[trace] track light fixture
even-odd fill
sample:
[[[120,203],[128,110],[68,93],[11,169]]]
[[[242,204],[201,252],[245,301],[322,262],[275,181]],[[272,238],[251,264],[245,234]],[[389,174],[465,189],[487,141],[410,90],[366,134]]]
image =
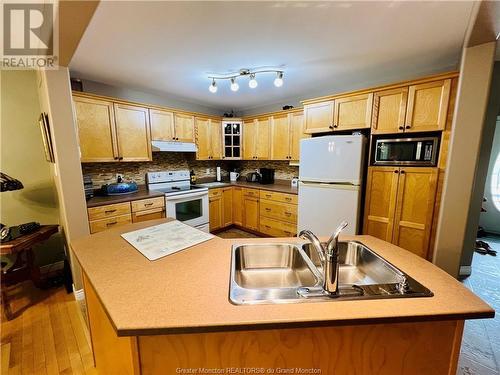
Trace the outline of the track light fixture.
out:
[[[281,87],[283,84],[283,77],[284,73],[283,70],[275,69],[265,69],[254,70],[248,69],[241,69],[237,72],[231,73],[225,75],[221,74],[213,75],[207,77],[213,81],[209,87],[209,91],[212,93],[216,93],[218,88],[217,85],[217,80],[230,80],[230,89],[234,92],[239,91],[239,85],[237,81],[237,77],[248,76],[249,78],[248,84],[251,89],[257,88],[258,84],[256,77],[257,74],[266,73],[275,73],[276,77],[273,84],[277,87]]]

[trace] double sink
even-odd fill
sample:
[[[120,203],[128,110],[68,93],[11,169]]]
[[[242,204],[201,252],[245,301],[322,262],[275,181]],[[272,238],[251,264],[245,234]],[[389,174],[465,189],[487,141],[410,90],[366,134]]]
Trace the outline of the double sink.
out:
[[[317,253],[310,243],[303,244],[283,243],[233,245],[232,252],[230,290],[230,301],[237,305],[248,304],[291,303],[325,301],[432,296],[432,292],[397,268],[360,242],[359,241],[339,242],[339,292],[337,296],[321,296],[313,298],[305,298],[303,291],[322,291],[323,272],[320,260]]]

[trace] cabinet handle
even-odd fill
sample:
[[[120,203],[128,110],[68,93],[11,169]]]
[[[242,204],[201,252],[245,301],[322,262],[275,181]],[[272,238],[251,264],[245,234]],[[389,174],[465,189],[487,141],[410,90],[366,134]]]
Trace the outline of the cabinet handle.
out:
[[[404,127],[403,126],[399,126],[398,129],[400,130],[404,130]]]
[[[403,170],[400,171],[401,174],[405,174],[405,171]]]
[[[290,216],[292,214],[290,212],[286,212],[284,213],[286,216]]]
[[[266,211],[269,212],[272,210],[269,208],[265,208]]]
[[[271,229],[271,227],[267,225],[264,225],[265,228],[270,229]]]
[[[396,174],[400,172],[398,170],[394,170],[394,174],[395,172]]]
[[[332,129],[335,127],[331,125],[330,124],[329,128]]]
[[[116,209],[111,209],[113,210],[105,210],[105,214],[107,214],[112,213],[116,211]]]
[[[289,197],[285,197],[286,202],[287,201],[291,201],[292,199]]]
[[[123,157],[121,155],[118,160],[123,160]]]
[[[115,155],[114,160],[118,160],[120,158],[116,156]]]
[[[151,206],[155,203],[150,202],[152,203],[145,203],[144,206]]]
[[[285,234],[289,235],[293,234],[289,231],[284,231]]]
[[[412,127],[410,125],[406,125],[405,128],[405,129],[409,129]]]
[[[113,221],[115,222],[106,223],[106,226],[109,226],[117,224],[117,221]]]
[[[338,125],[334,125],[334,128],[338,128]]]

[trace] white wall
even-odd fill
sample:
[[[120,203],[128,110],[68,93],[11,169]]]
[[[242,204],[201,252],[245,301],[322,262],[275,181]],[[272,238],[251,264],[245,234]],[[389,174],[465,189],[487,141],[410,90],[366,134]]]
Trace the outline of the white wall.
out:
[[[498,161],[500,164],[500,117],[497,117],[496,128],[494,136],[492,149],[490,157],[487,177],[484,192],[484,196],[488,199],[483,205],[487,212],[481,213],[480,218],[480,225],[488,232],[500,234],[500,206],[498,209],[493,202],[491,186],[492,180],[492,174],[495,162]]]

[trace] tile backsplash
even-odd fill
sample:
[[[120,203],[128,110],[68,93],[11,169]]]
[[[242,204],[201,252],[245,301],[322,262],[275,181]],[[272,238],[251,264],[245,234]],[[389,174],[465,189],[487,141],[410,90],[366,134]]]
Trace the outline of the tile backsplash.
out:
[[[94,187],[97,188],[104,184],[116,182],[116,174],[122,174],[125,181],[134,181],[139,184],[144,184],[146,172],[160,171],[165,170],[179,170],[184,169],[193,170],[198,178],[215,178],[217,165],[221,167],[223,178],[228,176],[228,171],[237,167],[243,177],[261,167],[272,168],[276,170],[275,175],[275,179],[284,180],[289,180],[293,177],[298,176],[298,167],[289,166],[288,161],[197,161],[194,153],[155,152],[153,155],[153,161],[149,162],[93,163],[82,163],[82,173],[91,175]],[[210,173],[206,173],[208,168]]]

